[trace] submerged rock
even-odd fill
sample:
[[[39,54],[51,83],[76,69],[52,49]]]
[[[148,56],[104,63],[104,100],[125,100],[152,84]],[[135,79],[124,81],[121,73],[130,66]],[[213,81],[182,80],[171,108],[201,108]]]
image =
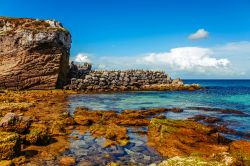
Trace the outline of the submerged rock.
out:
[[[0,60],[0,88],[23,89],[51,89],[60,88],[64,86],[66,82],[66,79],[69,68],[68,61],[69,63],[69,57],[71,42],[71,35],[59,22],[50,20],[40,20],[24,18],[14,18],[0,17],[0,53],[1,51]]]
[[[210,112],[219,112],[225,114],[235,114],[244,115],[246,114],[240,111],[241,110],[226,109],[217,108],[203,107],[189,107],[185,109],[192,110],[196,110]]]
[[[74,166],[76,162],[75,159],[75,158],[67,156],[63,157],[60,159],[60,166]]]
[[[0,160],[7,159],[11,159],[20,154],[21,148],[21,143],[19,135],[15,133],[11,132],[0,132]]]
[[[176,157],[171,158],[162,162],[158,164],[152,164],[149,166],[233,166],[234,162],[235,161],[230,162],[216,161],[206,160],[202,158],[198,157],[193,157],[195,156],[189,157],[180,157],[176,156]]]

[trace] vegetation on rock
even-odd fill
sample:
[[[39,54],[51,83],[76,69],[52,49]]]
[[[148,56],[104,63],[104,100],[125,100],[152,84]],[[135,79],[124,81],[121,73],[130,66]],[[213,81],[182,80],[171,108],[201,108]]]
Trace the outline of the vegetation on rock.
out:
[[[21,148],[21,142],[20,138],[18,134],[13,132],[0,132],[0,160],[7,159],[11,159],[20,154]]]

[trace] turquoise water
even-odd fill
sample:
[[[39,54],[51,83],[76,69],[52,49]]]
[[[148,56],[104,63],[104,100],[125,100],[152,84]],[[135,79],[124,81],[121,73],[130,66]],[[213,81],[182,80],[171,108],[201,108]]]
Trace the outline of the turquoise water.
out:
[[[167,117],[175,119],[185,119],[193,116],[197,114],[204,114],[218,117],[229,123],[229,127],[238,131],[244,132],[250,135],[250,116],[249,118],[250,110],[250,80],[185,80],[184,83],[198,83],[207,88],[205,90],[191,91],[172,91],[174,92],[164,91],[131,92],[104,94],[90,94],[74,95],[70,97],[70,109],[72,113],[77,106],[84,106],[94,110],[116,110],[118,111],[126,109],[140,109],[156,107],[162,108],[163,107],[177,107],[185,109],[183,113],[168,113]],[[231,109],[240,110],[248,115],[223,114],[214,112],[204,112],[198,110],[194,110],[186,109],[189,107],[205,107],[227,109]],[[240,139],[236,137],[235,139]]]
[[[76,107],[80,106],[84,106],[94,110],[113,110],[120,111],[126,109],[138,109],[170,107],[177,107],[185,109],[182,113],[175,113],[169,112],[165,114],[168,118],[177,119],[186,119],[194,116],[195,115],[204,115],[215,116],[223,120],[221,123],[225,124],[229,129],[233,129],[242,133],[245,135],[226,134],[225,136],[231,139],[243,139],[250,140],[250,80],[185,80],[184,83],[198,83],[207,88],[203,90],[191,91],[152,91],[115,93],[103,94],[89,94],[73,95],[69,97],[70,105],[70,111],[72,115]],[[131,140],[134,140],[134,146],[130,145],[127,147],[116,147],[122,154],[122,160],[114,154],[114,160],[117,160],[123,163],[129,163],[132,157],[136,163],[140,163],[143,165],[154,162],[158,162],[163,159],[152,149],[146,145],[147,138],[142,138],[129,132]],[[239,110],[244,113],[243,115],[230,113],[229,114],[211,111],[204,111],[188,107],[202,107]],[[99,148],[96,153],[99,152],[101,157],[106,153],[113,153],[112,149],[104,149],[100,148],[98,143],[101,140],[95,139],[97,143],[91,143],[91,145]],[[90,155],[86,151],[86,155],[80,155],[77,160],[81,161],[84,158],[90,160]],[[72,150],[67,153],[73,155],[80,154],[79,149]],[[87,144],[85,139],[81,139],[82,143],[78,142],[77,146],[83,145]],[[138,154],[139,156],[143,156],[149,160],[145,163],[144,159],[137,157],[134,153]],[[137,142],[141,148],[141,151],[135,152],[132,148],[138,148]],[[88,139],[94,139],[90,135],[83,136],[81,137]],[[103,162],[108,162],[104,159],[99,159]],[[72,141],[72,146],[77,142]],[[146,153],[151,154],[145,156]]]

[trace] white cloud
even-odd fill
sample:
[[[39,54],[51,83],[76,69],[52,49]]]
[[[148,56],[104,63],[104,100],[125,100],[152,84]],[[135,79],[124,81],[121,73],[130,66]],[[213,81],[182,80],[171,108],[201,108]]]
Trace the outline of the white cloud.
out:
[[[160,70],[167,71],[170,75],[178,77],[193,78],[245,78],[250,76],[249,58],[250,56],[250,42],[246,41],[241,42],[227,43],[223,45],[218,45],[214,47],[205,48],[199,47],[183,47],[173,48],[168,51],[164,52],[156,52],[133,56],[94,56],[90,54],[84,53],[78,54],[75,59],[85,62],[87,61],[90,62],[90,58],[93,64],[93,68],[98,69],[112,69],[139,69]]]
[[[189,35],[188,38],[188,39],[192,40],[196,40],[206,38],[208,37],[208,32],[204,29],[199,29],[194,33]]]
[[[234,42],[228,43],[222,46],[218,46],[214,48],[216,51],[222,53],[226,52],[231,55],[241,56],[245,56],[244,55],[250,56],[250,42],[246,41],[243,41],[239,42]]]
[[[79,63],[84,63],[85,62],[90,63],[91,61],[89,57],[90,55],[86,53],[80,53],[76,55],[75,61]]]
[[[168,52],[160,53],[151,53],[147,55],[142,58],[142,61],[146,62],[152,65],[161,65],[170,66],[171,69],[177,71],[182,71],[198,73],[202,73],[207,72],[224,70],[228,68],[231,62],[227,59],[221,58],[223,59],[217,59],[213,57],[214,53],[211,49],[207,48],[195,47],[179,47],[181,48],[176,48],[172,49]]]

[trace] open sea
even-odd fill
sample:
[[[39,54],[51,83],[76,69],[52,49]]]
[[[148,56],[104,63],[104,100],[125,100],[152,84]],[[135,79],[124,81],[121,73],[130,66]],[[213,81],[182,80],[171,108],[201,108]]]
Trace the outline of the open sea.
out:
[[[197,83],[204,87],[204,90],[190,91],[152,91],[130,92],[99,94],[89,94],[73,95],[69,97],[70,105],[69,110],[72,115],[76,107],[80,106],[84,106],[94,110],[113,110],[120,111],[126,109],[162,108],[166,108],[177,107],[185,110],[181,113],[168,112],[165,114],[167,118],[178,119],[186,119],[198,115],[205,115],[218,117],[225,123],[227,123],[228,128],[244,133],[244,136],[240,135],[229,134],[223,135],[234,140],[241,139],[250,140],[250,80],[184,80],[185,84]],[[102,140],[95,139],[88,133],[84,135],[78,135],[81,140],[71,140],[72,144],[71,148],[67,153],[78,157],[78,161],[85,160],[91,160],[92,155],[98,156],[98,153],[101,157],[104,153],[114,154],[110,160],[115,160],[126,164],[133,162],[139,163],[142,165],[149,164],[153,162],[159,162],[164,159],[152,149],[146,145],[147,138],[142,136],[138,136],[131,132],[127,132],[131,140],[131,144],[126,147],[116,147],[115,149],[109,148],[105,149],[100,146]],[[238,110],[244,113],[244,115],[231,113],[229,114],[211,111],[204,111],[190,107],[199,107],[214,108]],[[96,146],[95,148],[83,153],[83,149],[79,148],[78,147],[86,145]],[[102,158],[99,161],[105,162],[109,162]],[[76,131],[71,134],[73,135],[77,135],[77,131]],[[116,153],[118,150],[122,154]]]

